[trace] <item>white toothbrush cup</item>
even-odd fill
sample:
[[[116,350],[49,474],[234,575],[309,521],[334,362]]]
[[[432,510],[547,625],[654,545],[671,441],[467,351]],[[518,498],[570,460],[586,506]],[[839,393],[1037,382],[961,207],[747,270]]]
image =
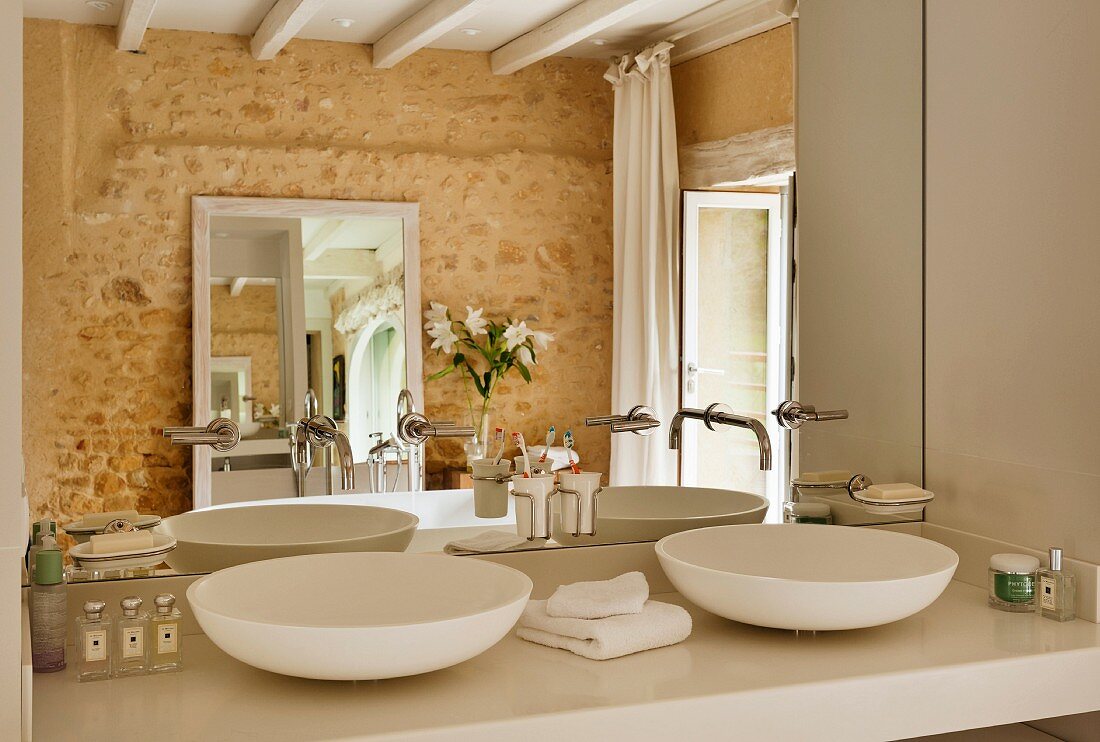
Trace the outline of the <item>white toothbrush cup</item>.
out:
[[[550,504],[555,491],[555,481],[552,475],[535,475],[527,479],[521,473],[512,477],[513,485],[513,495],[517,498],[515,507],[517,534],[530,540],[550,538],[551,534]]]
[[[595,535],[595,525],[596,503],[601,486],[602,473],[594,472],[575,473],[563,472],[558,475],[559,479],[561,522],[562,530],[572,535]]]
[[[507,516],[509,491],[508,485],[510,469],[510,464],[506,461],[496,465],[493,459],[479,459],[472,462],[472,473],[475,516],[479,518],[499,518]]]

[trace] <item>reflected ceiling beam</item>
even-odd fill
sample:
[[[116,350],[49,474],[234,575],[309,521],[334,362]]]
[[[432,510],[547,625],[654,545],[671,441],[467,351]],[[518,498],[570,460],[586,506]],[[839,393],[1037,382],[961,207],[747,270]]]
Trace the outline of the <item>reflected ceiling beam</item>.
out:
[[[135,51],[139,50],[145,33],[148,27],[157,0],[125,0],[122,7],[117,28],[117,46],[119,50],[128,51]]]
[[[328,0],[278,0],[265,17],[251,39],[251,53],[254,58],[260,60],[273,59],[277,54],[325,4]]]
[[[566,12],[492,52],[491,57],[491,67],[495,74],[510,74],[570,47],[632,16],[658,4],[665,0],[585,0]]]
[[[349,221],[335,220],[329,220],[321,227],[304,247],[304,260],[308,262],[317,260],[323,255],[332,242],[347,225]]]
[[[670,25],[658,32],[657,37],[672,41],[671,60],[673,65],[682,63],[729,45],[789,23],[790,19],[779,10],[780,4],[775,0],[755,0],[749,3],[722,3],[704,9]],[[716,9],[721,9],[723,5],[741,5],[737,8],[715,18]]]
[[[495,0],[434,0],[431,3],[404,21],[373,44],[373,63],[376,68],[391,68],[405,58],[463,24]]]
[[[249,279],[246,277],[235,277],[230,284],[230,296],[235,298],[240,296],[240,295],[247,284]]]
[[[366,249],[332,250],[314,261],[305,261],[304,266],[304,279],[310,279],[347,280],[369,278],[379,274],[380,265],[372,250]]]

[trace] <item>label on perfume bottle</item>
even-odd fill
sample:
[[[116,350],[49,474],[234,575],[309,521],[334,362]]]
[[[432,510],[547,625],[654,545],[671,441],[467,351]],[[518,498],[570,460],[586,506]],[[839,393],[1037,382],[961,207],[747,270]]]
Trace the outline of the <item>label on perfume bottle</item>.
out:
[[[140,658],[144,656],[144,631],[143,627],[127,627],[122,630],[122,647],[121,651],[123,659]]]
[[[86,661],[90,662],[99,661],[103,661],[107,659],[107,631],[103,629],[87,631],[84,636],[84,652]]]
[[[1053,577],[1043,576],[1040,579],[1040,608],[1047,610],[1056,610],[1056,582]]]
[[[164,623],[159,625],[159,631],[157,639],[157,652],[160,654],[170,654],[177,652],[178,643],[177,639],[178,625],[175,623]]]

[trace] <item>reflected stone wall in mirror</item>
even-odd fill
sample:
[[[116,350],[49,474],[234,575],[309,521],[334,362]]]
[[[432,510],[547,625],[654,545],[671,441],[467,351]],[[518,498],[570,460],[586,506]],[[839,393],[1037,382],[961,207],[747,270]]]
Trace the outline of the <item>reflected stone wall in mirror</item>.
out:
[[[196,199],[195,260],[195,378],[205,382],[195,385],[195,424],[203,424],[216,417],[229,417],[241,426],[242,440],[232,451],[212,453],[203,447],[195,448],[195,506],[227,501],[212,494],[214,489],[264,492],[266,497],[293,497],[298,493],[291,460],[291,427],[306,414],[306,397],[316,401],[316,413],[332,418],[349,438],[356,463],[365,462],[371,445],[396,435],[396,400],[401,389],[410,388],[421,405],[419,304],[418,287],[409,287],[419,276],[417,205],[277,199],[225,199],[201,197]],[[323,456],[318,456],[312,480],[327,476]],[[274,470],[266,479],[255,479],[261,470]]]

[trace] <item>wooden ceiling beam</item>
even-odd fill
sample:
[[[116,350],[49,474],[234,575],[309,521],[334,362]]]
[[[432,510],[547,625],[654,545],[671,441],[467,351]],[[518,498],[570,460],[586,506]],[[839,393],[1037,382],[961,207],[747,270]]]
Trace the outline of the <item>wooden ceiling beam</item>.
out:
[[[286,45],[325,4],[327,0],[278,0],[265,17],[251,39],[251,52],[254,59],[265,60],[273,59]]]
[[[491,67],[495,74],[510,74],[594,36],[601,31],[662,2],[662,0],[585,0],[564,13],[495,50],[491,55]]]
[[[435,0],[388,32],[373,44],[373,63],[376,68],[391,68],[402,60],[433,42],[475,16],[495,0]]]
[[[139,50],[156,4],[156,0],[125,0],[122,7],[117,28],[116,42],[119,50],[128,51],[135,51]]]

